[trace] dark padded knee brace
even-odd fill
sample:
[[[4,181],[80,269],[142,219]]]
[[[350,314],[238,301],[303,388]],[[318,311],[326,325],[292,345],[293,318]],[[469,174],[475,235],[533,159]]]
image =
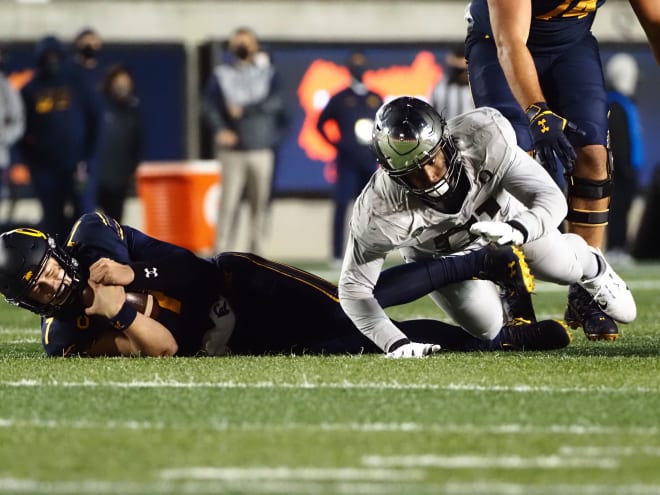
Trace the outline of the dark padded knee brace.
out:
[[[596,180],[573,177],[568,177],[568,194],[569,198],[576,197],[591,199],[608,199],[611,197],[612,185],[611,174],[608,169],[608,177],[603,180]],[[567,221],[585,226],[602,226],[607,225],[609,214],[609,201],[607,209],[601,210],[581,210],[573,208],[569,205],[569,210],[566,219]]]

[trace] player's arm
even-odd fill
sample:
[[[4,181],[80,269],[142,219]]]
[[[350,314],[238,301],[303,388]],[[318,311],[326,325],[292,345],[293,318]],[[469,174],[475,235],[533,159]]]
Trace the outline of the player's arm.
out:
[[[532,12],[531,0],[488,0],[491,25],[497,50],[498,58],[512,93],[522,108],[526,109],[531,105],[545,100],[539,81],[534,61],[527,46]]]
[[[513,196],[528,207],[509,221],[523,231],[525,242],[530,242],[558,228],[567,214],[567,205],[563,192],[543,167],[520,148],[516,148],[516,152],[502,180],[503,187]]]
[[[630,0],[630,3],[646,35],[657,63],[660,65],[660,3],[656,0]]]
[[[88,351],[88,356],[172,356],[177,352],[178,346],[171,332],[159,322],[140,313],[126,303],[124,288],[118,285],[102,285],[89,281],[94,294],[93,304],[85,310],[86,314],[102,316],[108,319],[114,328],[104,332],[91,345]]]
[[[339,282],[339,293],[340,303],[344,311],[362,333],[378,345],[383,351],[388,352],[392,346],[402,341],[407,341],[406,335],[394,325],[374,296],[373,291],[380,274],[386,255],[372,254],[367,254],[354,239],[353,234],[349,234],[348,245],[353,247],[347,252]]]

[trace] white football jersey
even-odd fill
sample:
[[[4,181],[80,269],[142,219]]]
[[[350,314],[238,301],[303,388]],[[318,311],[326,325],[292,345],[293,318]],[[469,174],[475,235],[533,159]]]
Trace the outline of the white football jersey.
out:
[[[537,239],[559,226],[567,212],[566,200],[562,192],[544,168],[517,145],[514,131],[509,122],[495,109],[482,107],[448,120],[448,130],[456,140],[470,184],[465,200],[457,213],[449,214],[436,210],[393,180],[381,169],[376,172],[355,202],[350,229],[350,235],[339,284],[340,299],[343,308],[359,329],[385,350],[393,342],[405,337],[390,321],[373,297],[373,291],[387,254],[397,249],[409,261],[451,254],[485,245],[486,241],[469,233],[470,226],[476,221],[503,221],[514,220],[525,229],[526,242]]]

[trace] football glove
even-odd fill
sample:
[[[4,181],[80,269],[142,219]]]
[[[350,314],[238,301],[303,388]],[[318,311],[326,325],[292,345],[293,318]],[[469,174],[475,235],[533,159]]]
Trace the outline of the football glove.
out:
[[[398,359],[401,358],[420,358],[428,356],[432,354],[440,352],[441,348],[441,345],[414,342],[410,342],[399,346],[392,351],[386,353],[385,357]]]
[[[525,241],[523,233],[508,223],[493,221],[486,221],[482,222],[475,222],[470,228],[470,232],[471,234],[480,236],[489,241],[494,243],[499,246],[511,244],[518,246],[522,245]]]
[[[561,160],[568,175],[572,174],[575,160],[577,156],[575,150],[566,135],[572,134],[585,135],[584,131],[580,130],[576,125],[551,111],[545,102],[540,102],[530,105],[525,111],[530,121],[529,126],[537,159],[554,178],[557,172],[557,159]]]

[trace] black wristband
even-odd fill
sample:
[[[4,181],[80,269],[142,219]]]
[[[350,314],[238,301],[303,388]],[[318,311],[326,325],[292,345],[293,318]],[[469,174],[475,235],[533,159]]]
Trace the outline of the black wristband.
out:
[[[546,102],[542,101],[531,104],[524,112],[530,121],[534,119],[541,112],[549,110],[549,108]]]
[[[523,235],[524,242],[527,242],[528,234],[528,232],[526,228],[519,222],[515,220],[511,220],[506,222],[508,224],[513,228],[521,232]]]
[[[125,301],[120,310],[113,318],[109,318],[109,320],[114,329],[122,331],[129,327],[133,323],[137,316],[137,310],[130,305]]]
[[[410,339],[406,338],[399,339],[401,340],[396,341],[390,345],[387,352],[392,352],[397,349],[403,346],[404,345],[409,344],[411,343]]]

